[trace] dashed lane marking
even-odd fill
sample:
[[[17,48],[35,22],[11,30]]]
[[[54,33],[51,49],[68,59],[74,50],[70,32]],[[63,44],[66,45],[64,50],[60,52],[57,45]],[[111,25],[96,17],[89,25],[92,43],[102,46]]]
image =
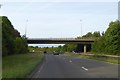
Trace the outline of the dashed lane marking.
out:
[[[71,60],[68,62],[73,62]]]
[[[84,67],[81,68],[85,70],[88,71],[88,69]]]

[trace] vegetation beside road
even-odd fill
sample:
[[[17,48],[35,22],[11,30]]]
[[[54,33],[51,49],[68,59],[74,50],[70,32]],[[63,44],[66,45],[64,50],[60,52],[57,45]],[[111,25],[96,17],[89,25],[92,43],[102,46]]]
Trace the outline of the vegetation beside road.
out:
[[[6,56],[10,55],[17,54],[27,53],[28,51],[28,47],[27,42],[25,38],[26,37],[21,37],[20,33],[15,29],[14,28],[12,24],[9,19],[5,16],[0,16],[0,18],[2,21],[2,56]]]
[[[37,65],[41,63],[44,57],[44,54],[40,53],[29,53],[25,54],[20,54],[8,56],[3,57],[2,73],[2,77],[5,78],[24,78],[35,69]]]
[[[93,52],[106,53],[107,55],[111,54],[109,55],[120,55],[119,52],[120,54],[120,21],[114,21],[116,22],[111,22],[109,25],[109,27],[106,31],[104,35],[101,37],[100,38],[100,39],[95,41],[92,46],[92,50]]]
[[[77,57],[90,59],[103,61],[108,62],[115,64],[120,64],[120,62],[117,58],[113,58],[101,56],[95,55],[88,55],[80,54],[76,53],[78,54],[72,54],[74,53],[66,52],[68,53],[63,54],[67,56],[72,56]]]
[[[29,46],[28,49],[30,52],[45,52],[43,51],[52,52],[57,51],[58,52],[62,51],[63,53],[63,47],[61,45],[57,47],[51,46],[53,47],[43,47],[33,46]]]
[[[104,30],[101,34],[99,31],[96,31],[92,33],[93,32],[88,32],[87,34],[82,36],[83,37],[78,37],[75,39],[86,39],[84,38],[89,39],[95,39],[95,42],[91,45],[86,45],[88,46],[87,50],[88,52],[91,51],[95,53],[105,53],[107,55],[120,55],[119,52],[120,54],[120,21],[116,20],[116,21],[113,22],[113,21],[109,23],[109,25],[108,29],[104,32]],[[76,44],[66,44],[63,46],[63,50],[66,52],[73,52],[71,51],[79,52],[83,52],[84,50],[84,44],[78,44],[80,45]],[[93,47],[90,47],[91,46]]]
[[[111,58],[107,57],[106,59],[106,57],[95,55],[98,54],[102,55],[104,52],[104,55],[111,55],[115,56],[113,55],[119,56],[120,54],[120,21],[116,20],[118,21],[114,21],[113,23],[113,21],[109,23],[109,26],[107,30],[101,34],[100,34],[99,30],[98,32],[94,32],[92,35],[92,32],[88,32],[87,34],[82,36],[83,37],[77,37],[77,39],[84,38],[91,38],[95,39],[96,38],[95,42],[92,44],[92,49],[91,47],[92,54],[96,54],[93,56],[84,55],[76,54],[64,54],[66,55],[73,56],[77,56],[79,57],[92,59],[104,61],[113,63],[118,64],[120,64],[120,63],[119,59]],[[68,51],[69,53],[73,51],[79,51],[79,49],[83,49],[83,46],[78,47],[77,45],[75,46],[74,46],[70,44],[67,44],[63,46],[67,53]]]

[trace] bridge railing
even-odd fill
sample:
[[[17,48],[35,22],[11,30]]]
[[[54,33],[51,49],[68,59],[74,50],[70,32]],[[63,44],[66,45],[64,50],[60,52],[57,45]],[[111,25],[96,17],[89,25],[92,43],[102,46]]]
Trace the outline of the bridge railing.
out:
[[[96,40],[92,38],[78,38],[80,39],[76,38],[27,38],[27,40]]]
[[[77,40],[74,38],[28,38],[26,39],[35,40]]]

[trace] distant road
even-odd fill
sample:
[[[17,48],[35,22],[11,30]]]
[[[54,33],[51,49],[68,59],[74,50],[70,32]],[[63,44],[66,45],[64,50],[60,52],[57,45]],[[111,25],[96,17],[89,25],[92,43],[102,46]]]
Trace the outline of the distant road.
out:
[[[118,65],[116,64],[112,64],[100,61],[88,59],[86,59],[75,57],[66,56],[62,55],[57,55],[47,54],[44,56],[46,56],[44,61],[43,64],[38,66],[29,77],[30,78],[117,78],[118,76]]]

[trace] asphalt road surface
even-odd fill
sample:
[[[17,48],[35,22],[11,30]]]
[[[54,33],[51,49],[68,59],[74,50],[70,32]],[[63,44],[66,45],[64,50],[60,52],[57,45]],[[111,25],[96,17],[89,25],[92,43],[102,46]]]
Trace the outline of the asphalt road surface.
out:
[[[118,78],[118,66],[117,64],[113,64],[101,61],[94,60],[81,58],[75,57],[71,57],[69,56],[59,55],[45,54],[45,58],[42,64],[37,67],[29,76],[29,78]]]

